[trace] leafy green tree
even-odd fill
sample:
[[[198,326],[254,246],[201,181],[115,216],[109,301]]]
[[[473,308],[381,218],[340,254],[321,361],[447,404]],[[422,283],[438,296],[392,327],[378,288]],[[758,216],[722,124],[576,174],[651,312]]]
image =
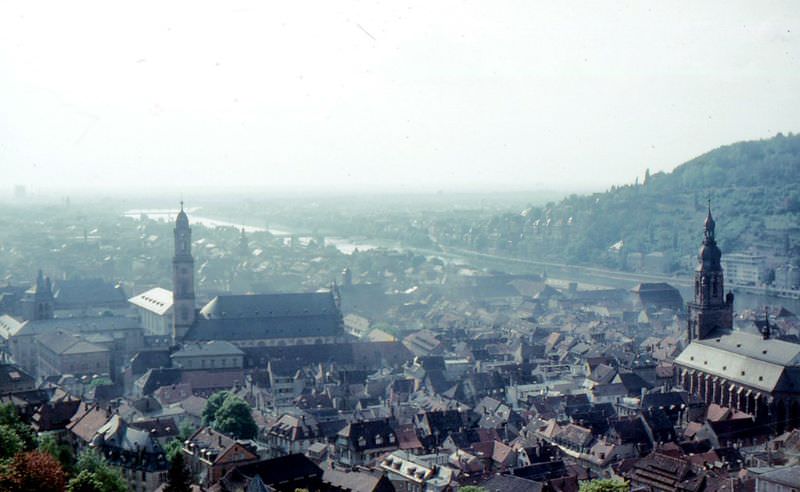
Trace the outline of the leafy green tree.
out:
[[[168,441],[164,447],[168,461],[171,461],[175,455],[182,452],[184,442],[196,432],[196,428],[192,424],[186,421],[179,425],[179,432],[178,436]]]
[[[197,431],[196,427],[192,425],[189,421],[185,421],[179,425],[179,434],[178,438],[183,442],[193,435]]]
[[[31,427],[23,421],[19,415],[15,406],[10,404],[0,405],[0,426],[7,426],[11,428],[21,440],[23,444],[23,450],[28,451],[35,449],[37,443],[36,436]]]
[[[7,425],[0,425],[0,461],[12,458],[23,450],[24,444],[23,442],[12,427]]]
[[[250,405],[240,398],[236,396],[230,395],[224,402],[215,414],[215,420],[214,428],[221,432],[232,436],[238,439],[250,439],[256,436],[258,429],[253,417]]]
[[[164,488],[164,492],[191,492],[192,477],[186,465],[184,458],[183,453],[176,453],[170,461],[170,467],[168,471],[167,480],[166,484]]]
[[[96,475],[86,470],[82,470],[78,475],[69,480],[66,488],[67,492],[104,492],[104,487],[103,483],[99,481]]]
[[[39,437],[38,451],[39,451],[48,453],[59,461],[65,471],[69,471],[73,468],[75,460],[74,454],[71,447],[67,444],[59,442],[53,435],[47,434]]]
[[[173,438],[166,443],[164,447],[166,457],[170,462],[176,454],[182,454],[183,445],[183,441],[179,439]]]
[[[91,449],[85,451],[80,454],[75,468],[81,472],[86,471],[93,476],[98,483],[102,484],[102,488],[100,492],[127,492],[128,488],[127,484],[120,472],[112,468],[100,454],[95,450]]]
[[[212,425],[216,417],[217,412],[223,404],[230,394],[228,391],[221,391],[212,395],[208,400],[202,414],[202,424],[205,426]]]
[[[627,492],[631,489],[629,483],[624,481],[609,479],[596,479],[594,480],[581,482],[579,489],[580,492]]]

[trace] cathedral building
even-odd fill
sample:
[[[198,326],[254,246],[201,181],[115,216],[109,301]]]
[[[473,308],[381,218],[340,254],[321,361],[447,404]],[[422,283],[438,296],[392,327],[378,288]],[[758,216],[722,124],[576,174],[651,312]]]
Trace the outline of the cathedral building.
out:
[[[220,295],[215,297],[199,310],[196,305],[194,274],[194,260],[192,254],[192,233],[187,215],[181,202],[181,209],[177,216],[174,229],[173,286],[170,300],[164,299],[168,291],[159,288],[157,293],[144,293],[131,299],[131,303],[139,310],[141,319],[159,318],[165,320],[171,313],[172,343],[176,345],[185,342],[228,341],[239,347],[258,347],[337,343],[345,341],[342,316],[337,298],[330,292],[275,294]]]
[[[687,390],[708,404],[714,403],[752,415],[758,424],[768,425],[776,432],[800,426],[800,345],[773,338],[768,322],[759,328],[761,333],[751,333],[733,329],[733,293],[724,294],[724,277],[721,262],[721,252],[715,240],[715,222],[709,209],[704,226],[704,236],[695,273],[694,300],[688,303],[688,345],[675,360],[678,382]]]

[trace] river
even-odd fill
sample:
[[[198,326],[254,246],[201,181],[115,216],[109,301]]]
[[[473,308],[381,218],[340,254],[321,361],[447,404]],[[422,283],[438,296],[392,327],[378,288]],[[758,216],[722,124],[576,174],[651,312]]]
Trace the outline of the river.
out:
[[[470,264],[476,267],[493,269],[513,273],[546,273],[549,278],[572,282],[628,289],[635,287],[639,282],[666,282],[678,288],[685,301],[693,297],[693,279],[685,277],[672,277],[617,271],[599,268],[513,258],[475,252],[449,247],[446,252],[409,247],[403,247],[397,243],[337,237],[325,237],[326,244],[332,245],[344,254],[351,255],[355,250],[364,251],[375,249],[379,247],[394,250],[404,249],[427,256],[437,256],[449,262],[457,264]],[[201,216],[191,213],[189,222],[207,227],[227,227],[242,228],[247,232],[260,232],[267,231],[276,236],[283,237],[288,241],[294,234],[304,245],[313,238],[309,233],[293,232],[290,227],[260,227]],[[800,314],[800,300],[774,297],[743,292],[736,292],[736,309],[761,309],[766,304],[784,307],[794,313]],[[177,211],[162,209],[135,209],[127,211],[123,215],[139,220],[142,216],[161,221],[173,221]]]
[[[268,226],[268,228],[206,217],[191,213],[189,217],[190,224],[195,224],[210,228],[223,227],[230,227],[238,229],[243,229],[247,232],[268,232],[274,236],[283,237],[288,242],[292,236],[297,237],[301,244],[306,244],[313,239],[311,234],[292,232],[289,228]],[[335,237],[325,237],[325,244],[335,246],[342,254],[351,255],[355,250],[364,251],[378,248],[377,242],[370,242],[333,236]],[[124,216],[138,220],[144,217],[154,220],[168,222],[174,221],[177,211],[170,209],[134,209],[124,212]]]

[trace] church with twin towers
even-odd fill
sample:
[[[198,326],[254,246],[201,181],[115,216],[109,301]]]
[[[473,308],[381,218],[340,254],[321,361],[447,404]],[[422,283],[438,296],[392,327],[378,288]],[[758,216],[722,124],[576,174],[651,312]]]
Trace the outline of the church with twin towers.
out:
[[[172,291],[160,288],[151,289],[132,298],[131,302],[140,312],[145,329],[149,334],[169,336],[173,345],[190,342],[226,341],[240,347],[278,346],[339,343],[345,340],[342,316],[338,301],[331,292],[264,294],[234,294],[218,295],[202,306],[198,306],[195,285],[195,267],[192,252],[192,229],[182,202],[174,224],[174,250],[172,262]]]

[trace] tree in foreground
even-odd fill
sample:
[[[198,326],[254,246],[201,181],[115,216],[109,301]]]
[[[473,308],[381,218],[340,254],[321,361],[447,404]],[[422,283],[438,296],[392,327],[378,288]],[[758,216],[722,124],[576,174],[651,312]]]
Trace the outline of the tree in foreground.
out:
[[[184,458],[183,453],[176,453],[170,461],[170,467],[168,471],[166,484],[164,488],[164,492],[191,492],[192,477],[186,465]]]
[[[36,449],[36,436],[32,428],[22,420],[16,408],[12,403],[0,405],[0,426],[5,426],[11,428],[21,440],[23,444],[23,450],[30,451]]]
[[[67,444],[61,443],[51,434],[46,434],[39,437],[38,451],[49,453],[61,463],[62,467],[67,473],[71,473],[75,460],[74,454],[71,447]]]
[[[81,453],[76,464],[75,469],[80,471],[79,475],[69,481],[71,486],[74,480],[80,477],[83,472],[87,472],[90,477],[84,476],[80,483],[76,483],[75,486],[85,486],[89,482],[93,481],[100,484],[102,488],[97,492],[127,492],[128,488],[127,484],[120,472],[112,468],[97,451],[90,449]],[[85,490],[90,491],[93,489],[86,489]]]
[[[620,480],[606,479],[596,479],[594,480],[581,482],[579,490],[581,492],[627,492],[631,489],[629,483]]]
[[[0,490],[7,492],[43,492],[60,491],[64,489],[65,481],[65,475],[58,461],[51,454],[35,451],[17,454],[4,468],[0,474]]]
[[[13,428],[7,425],[0,425],[0,460],[8,459],[13,457],[18,453],[22,451],[24,446],[22,439],[17,434]]]
[[[96,475],[86,470],[82,470],[79,474],[71,479],[68,483],[66,490],[68,492],[104,492],[104,484],[97,479]]]
[[[237,396],[229,395],[215,414],[214,425],[214,429],[238,439],[250,439],[256,436],[258,428],[253,418],[251,408],[249,404]]]

